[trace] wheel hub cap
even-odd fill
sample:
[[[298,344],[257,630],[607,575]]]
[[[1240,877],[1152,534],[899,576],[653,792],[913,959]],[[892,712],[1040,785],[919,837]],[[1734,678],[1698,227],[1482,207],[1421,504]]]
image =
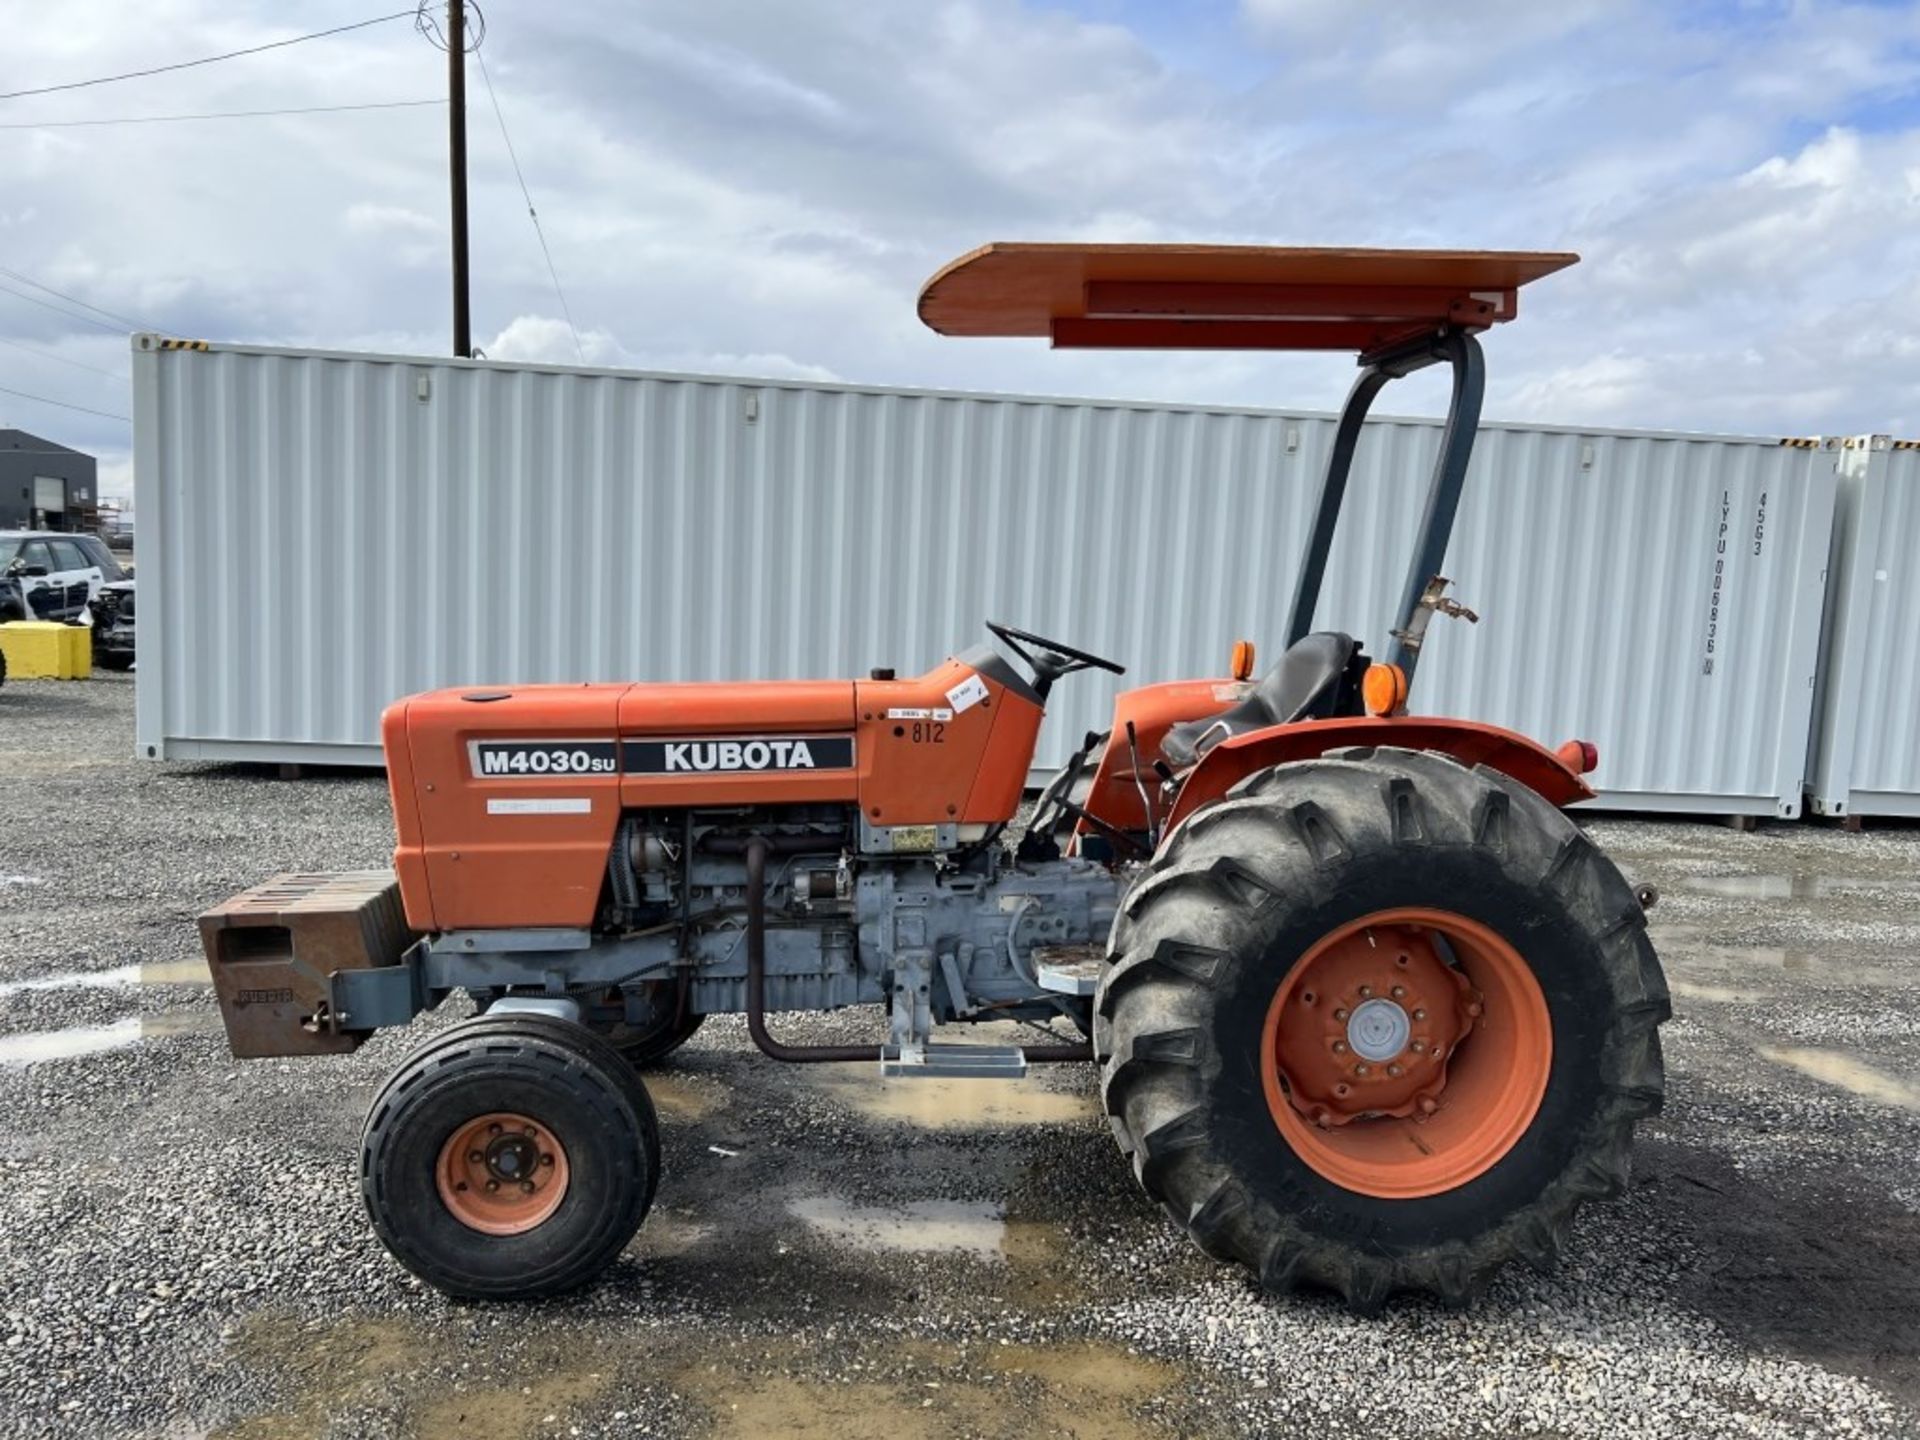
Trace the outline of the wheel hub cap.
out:
[[[1365,927],[1315,949],[1298,964],[1287,985],[1289,997],[1278,1019],[1275,1062],[1292,1108],[1319,1127],[1341,1126],[1364,1116],[1409,1116],[1430,1113],[1446,1083],[1448,1058],[1474,1025],[1482,999],[1461,971],[1446,961],[1430,930],[1406,924]]]
[[[1374,911],[1331,930],[1295,958],[1275,986],[1261,1034],[1261,1085],[1279,1137],[1306,1166],[1342,1189],[1382,1199],[1411,1199],[1446,1192],[1487,1173],[1535,1123],[1553,1065],[1552,1019],[1544,992],[1525,956],[1497,930],[1459,912],[1416,906]]]
[[[507,1236],[525,1233],[549,1219],[564,1199],[571,1181],[567,1152],[560,1139],[532,1117],[512,1112],[494,1112],[477,1116],[455,1128],[444,1143],[436,1164],[436,1187],[449,1212],[464,1225],[485,1235]]]
[[[1411,1037],[1411,1023],[1406,1011],[1392,999],[1373,998],[1364,1001],[1353,1009],[1347,1028],[1347,1038],[1351,1051],[1366,1061],[1383,1063],[1393,1060],[1405,1050]]]

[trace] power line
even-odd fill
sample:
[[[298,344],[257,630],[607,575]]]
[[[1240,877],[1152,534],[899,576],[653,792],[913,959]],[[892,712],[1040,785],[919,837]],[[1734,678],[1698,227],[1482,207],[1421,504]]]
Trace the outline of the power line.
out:
[[[476,48],[473,53],[485,83],[498,120],[514,172],[520,187],[555,290],[581,364],[586,365],[583,348],[551,255],[549,247],[521,170],[494,87],[482,53]]]
[[[160,330],[167,327],[149,325],[82,300],[4,266],[0,266],[0,274],[32,288],[54,296],[70,304],[128,328]]]
[[[6,337],[0,337],[0,345],[5,345],[42,358],[99,374],[118,381],[127,381],[130,377],[122,373],[68,358]]]
[[[0,393],[11,395],[28,400],[130,424],[131,420],[127,417],[37,395],[0,385]]]
[[[65,319],[81,321],[116,334],[124,334],[129,327],[99,320],[87,315],[77,314],[64,308],[0,283],[0,293],[5,293],[50,311]],[[165,327],[144,327],[136,325],[129,328],[136,329]]]
[[[416,11],[409,9],[325,30],[208,57],[96,78],[0,94],[0,100],[5,100],[78,89],[187,69],[259,53],[348,32],[397,19],[412,17]]]
[[[432,99],[275,109],[56,121],[10,122],[0,123],[0,130],[31,130],[231,119],[379,110],[444,105],[447,101],[437,97]]]

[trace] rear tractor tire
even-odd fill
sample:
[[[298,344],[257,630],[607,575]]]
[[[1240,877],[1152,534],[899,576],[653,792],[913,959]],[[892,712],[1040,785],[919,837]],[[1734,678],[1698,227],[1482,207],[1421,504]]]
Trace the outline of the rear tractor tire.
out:
[[[537,1299],[580,1287],[612,1263],[634,1234],[651,1204],[661,1167],[655,1112],[637,1075],[606,1043],[571,1021],[514,1013],[471,1019],[423,1043],[392,1074],[370,1107],[362,1140],[361,1191],[376,1233],[396,1259],[426,1282],[457,1299]]]
[[[1550,1268],[1582,1201],[1619,1194],[1626,1182],[1632,1125],[1660,1108],[1664,1076],[1656,1027],[1669,1016],[1668,993],[1633,888],[1564,813],[1505,775],[1429,752],[1349,750],[1260,772],[1181,825],[1124,900],[1095,1009],[1104,1102],[1115,1134],[1144,1188],[1208,1255],[1246,1265],[1268,1289],[1327,1288],[1364,1312],[1407,1290],[1465,1304],[1510,1259]]]

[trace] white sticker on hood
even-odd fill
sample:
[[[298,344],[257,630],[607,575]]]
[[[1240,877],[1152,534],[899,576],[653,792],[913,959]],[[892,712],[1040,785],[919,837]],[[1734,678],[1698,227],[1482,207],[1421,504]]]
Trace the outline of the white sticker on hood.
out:
[[[592,800],[586,797],[566,798],[488,798],[487,809],[488,815],[533,815],[592,814]]]
[[[967,678],[947,691],[946,695],[956,714],[965,712],[974,706],[988,699],[990,693],[986,683],[977,673],[969,673]]]

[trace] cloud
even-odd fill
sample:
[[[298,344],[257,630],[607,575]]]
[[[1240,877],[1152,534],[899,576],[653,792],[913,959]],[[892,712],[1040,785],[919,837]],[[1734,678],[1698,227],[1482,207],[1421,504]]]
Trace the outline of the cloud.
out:
[[[486,57],[590,363],[982,389],[1322,407],[1338,404],[1352,371],[1327,357],[1052,352],[1038,343],[945,341],[919,327],[912,304],[922,280],[949,256],[991,238],[1177,239],[1577,249],[1587,262],[1528,291],[1521,321],[1491,338],[1489,414],[1502,418],[1772,432],[1920,431],[1912,336],[1920,333],[1920,7],[1782,0],[1676,7],[1645,0],[1490,0],[1470,6],[1247,0],[1231,19],[1109,0],[961,0],[886,6],[747,0],[582,0],[571,6],[494,7]],[[0,263],[176,335],[440,354],[449,347],[443,111],[432,107],[344,115],[0,133]],[[439,56],[398,22],[175,76],[7,103],[9,120],[429,99],[443,83]],[[469,90],[474,325],[490,355],[568,364],[577,359],[478,71]],[[126,29],[116,0],[78,0],[9,17],[8,73],[28,85],[150,63],[150,38]],[[169,55],[209,54],[284,36],[291,22],[266,0],[155,0]],[[123,369],[125,339],[0,294],[0,336]],[[0,384],[126,414],[124,386],[0,346]],[[21,404],[12,418],[108,454],[126,451],[123,426]],[[310,28],[357,18],[341,0],[318,0]],[[1390,408],[1437,404],[1439,390],[1412,386]]]

